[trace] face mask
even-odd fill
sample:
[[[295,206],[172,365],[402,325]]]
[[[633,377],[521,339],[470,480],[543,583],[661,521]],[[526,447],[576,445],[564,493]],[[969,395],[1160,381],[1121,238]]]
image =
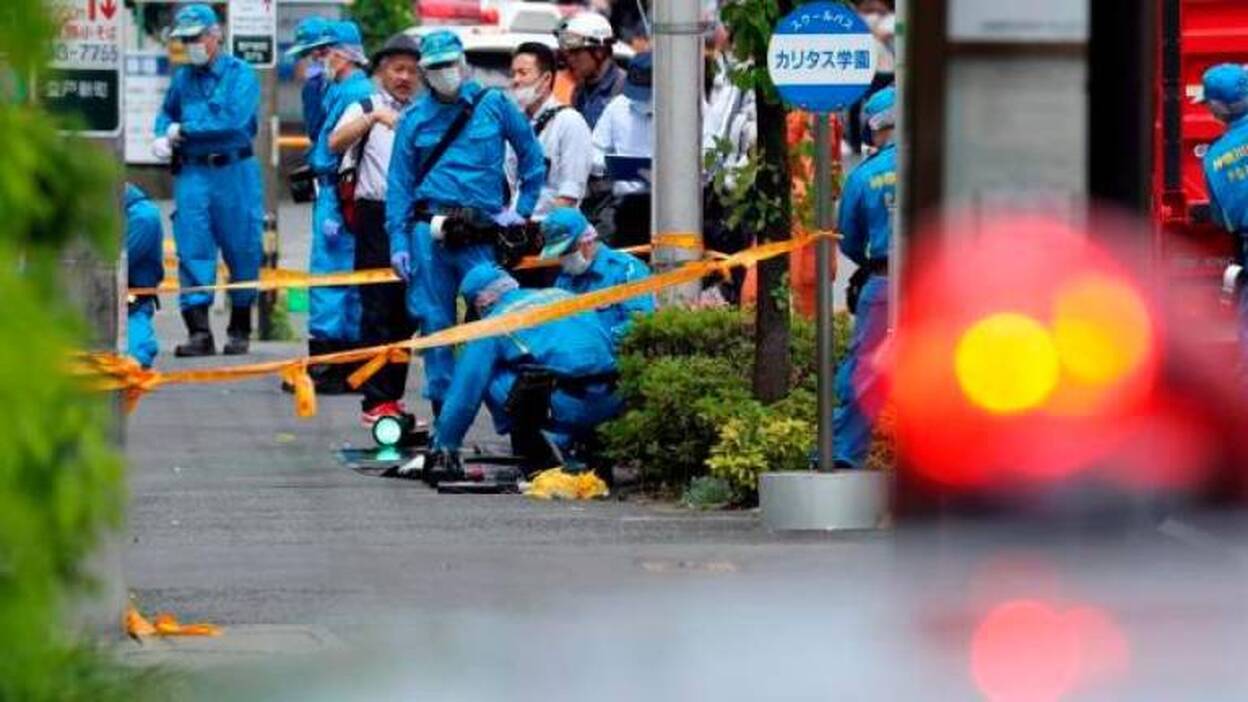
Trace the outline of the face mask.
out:
[[[209,56],[207,48],[202,42],[194,42],[186,45],[187,53],[189,61],[194,65],[199,66],[207,65],[209,61]]]
[[[584,273],[590,267],[590,261],[586,259],[582,252],[578,250],[573,253],[563,257],[560,260],[561,269],[565,273],[572,276],[578,276]]]
[[[532,106],[539,98],[538,86],[534,84],[514,89],[511,91],[513,98],[521,107],[526,109]]]
[[[311,79],[325,74],[327,72],[323,61],[315,59],[308,61],[308,62],[305,68],[305,79]]]
[[[428,85],[441,96],[448,97],[457,95],[462,81],[462,76],[457,65],[445,68],[426,71],[425,75]]]

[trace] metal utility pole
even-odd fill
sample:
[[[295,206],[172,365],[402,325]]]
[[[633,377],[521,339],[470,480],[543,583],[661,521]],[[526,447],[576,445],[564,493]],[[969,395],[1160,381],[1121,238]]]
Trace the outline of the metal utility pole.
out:
[[[834,372],[833,293],[833,280],[836,273],[834,243],[831,239],[823,238],[816,243],[816,257],[817,298],[816,313],[818,421],[818,470],[829,473],[834,468],[833,394]],[[816,215],[816,227],[821,232],[828,232],[834,229],[834,205],[831,195],[831,132],[828,114],[820,113],[815,115]]]
[[[278,140],[280,127],[277,109],[278,77],[276,67],[257,68],[261,84],[261,116],[256,151],[261,171],[261,177],[264,194],[264,223],[262,268],[277,268],[279,253],[279,200],[281,183],[279,175],[280,155]],[[260,292],[258,303],[258,323],[259,339],[272,340],[276,335],[273,322],[273,311],[277,303],[277,291]]]
[[[652,241],[654,245],[652,260],[659,271],[668,270],[702,258],[702,139],[703,31],[700,0],[663,0],[654,4],[654,72],[655,131],[652,183]],[[696,282],[668,289],[660,294],[664,304],[694,302],[700,292],[700,284]]]

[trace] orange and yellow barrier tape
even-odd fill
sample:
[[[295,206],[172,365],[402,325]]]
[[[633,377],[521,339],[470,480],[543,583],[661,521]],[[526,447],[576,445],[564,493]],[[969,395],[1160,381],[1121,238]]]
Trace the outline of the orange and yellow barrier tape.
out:
[[[574,314],[617,303],[666,288],[699,280],[709,275],[737,267],[747,267],[806,246],[821,238],[829,238],[835,235],[822,233],[803,238],[763,244],[724,258],[691,262],[676,269],[636,281],[577,295],[570,298],[452,327],[429,335],[389,344],[317,356],[225,367],[171,371],[143,370],[134,359],[114,354],[78,354],[71,365],[71,372],[85,379],[91,389],[122,392],[127,412],[133,409],[144,395],[166,385],[233,382],[277,374],[294,388],[296,415],[302,418],[315,415],[317,408],[314,386],[307,370],[309,366],[323,364],[366,363],[349,378],[356,388],[389,362],[406,362],[412,352],[473,341],[537,326]]]
[[[273,269],[261,269],[259,279],[254,281],[226,282],[210,285],[181,288],[175,280],[170,279],[156,287],[128,288],[127,293],[134,296],[180,294],[203,292],[242,290],[272,291],[281,289],[372,285],[401,282],[400,278],[390,268],[382,268],[336,273],[316,274],[288,269],[277,268]],[[559,266],[558,259],[541,260],[531,255],[515,266],[516,271]],[[651,247],[647,245],[626,248],[621,250],[637,255],[649,254]],[[709,252],[710,257],[723,256],[714,252]]]

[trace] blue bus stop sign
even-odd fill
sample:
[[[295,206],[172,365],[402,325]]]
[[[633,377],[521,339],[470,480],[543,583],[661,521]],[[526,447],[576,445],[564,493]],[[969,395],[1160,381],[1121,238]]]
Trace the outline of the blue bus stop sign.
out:
[[[816,113],[834,112],[851,105],[864,95],[870,86],[876,70],[875,40],[866,24],[852,9],[838,2],[814,2],[800,7],[779,21],[774,30],[768,49],[768,72],[786,104]]]

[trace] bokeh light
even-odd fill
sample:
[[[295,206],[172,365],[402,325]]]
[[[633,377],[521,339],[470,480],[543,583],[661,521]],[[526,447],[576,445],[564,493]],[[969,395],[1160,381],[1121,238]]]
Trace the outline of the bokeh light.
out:
[[[972,403],[992,413],[1011,414],[1034,409],[1042,405],[1057,385],[1059,376],[1058,352],[1053,339],[1044,325],[1025,315],[1013,313],[998,313],[973,324],[960,338],[955,353],[955,367],[959,384]]]

